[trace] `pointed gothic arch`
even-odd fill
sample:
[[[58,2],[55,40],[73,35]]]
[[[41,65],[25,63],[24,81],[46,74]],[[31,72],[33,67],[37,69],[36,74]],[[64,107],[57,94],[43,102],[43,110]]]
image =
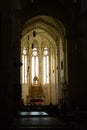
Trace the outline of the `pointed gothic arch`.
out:
[[[62,97],[62,84],[66,81],[68,81],[67,68],[67,49],[66,34],[65,29],[62,23],[55,18],[54,18],[50,16],[37,16],[32,18],[27,21],[26,22],[23,27],[21,43],[21,51],[24,51],[25,47],[27,51],[27,56],[26,61],[23,65],[26,63],[26,72],[23,69],[23,67],[22,65],[21,72],[22,90],[22,97],[24,100],[25,104],[29,103],[30,100],[26,98],[29,97],[29,91],[31,87],[31,85],[33,81],[32,79],[36,76],[39,78],[40,83],[43,90],[44,95],[45,99],[44,98],[43,104],[48,104],[52,103],[53,104],[57,104],[58,102]],[[24,77],[24,74],[26,73],[26,77],[24,78],[27,78],[27,83],[23,83],[22,77]],[[23,62],[22,58],[21,61]],[[36,49],[36,50],[33,49],[37,48]],[[34,54],[36,55],[31,55]],[[33,61],[32,59],[33,56]]]

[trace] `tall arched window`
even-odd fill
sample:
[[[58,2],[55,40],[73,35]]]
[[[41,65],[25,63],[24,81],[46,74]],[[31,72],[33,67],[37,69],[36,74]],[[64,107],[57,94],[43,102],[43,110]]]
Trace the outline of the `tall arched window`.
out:
[[[22,68],[22,84],[26,84],[27,82],[27,49],[25,47],[22,52],[22,65],[23,63]]]
[[[33,84],[33,80],[35,76],[39,77],[39,72],[40,72],[39,67],[39,62],[42,62],[40,61],[39,60],[38,52],[37,48],[33,48],[35,49],[32,49],[32,53],[31,64],[31,81]],[[43,66],[41,67],[40,68],[44,69],[43,70],[43,84],[49,84],[49,49],[45,47],[44,49],[43,47],[43,59],[42,57],[43,61]],[[23,62],[22,69],[22,84],[27,84],[28,82],[28,74],[27,76],[28,72],[27,74],[28,68],[28,59],[27,50],[25,47],[22,52],[22,64]]]
[[[48,48],[44,48],[43,53],[43,82],[44,84],[48,84],[49,82],[49,55]]]
[[[37,76],[38,78],[39,72],[39,68],[38,70],[39,66],[39,65],[38,61],[39,63],[38,58],[38,53],[37,48],[33,48],[35,49],[32,49],[32,83],[35,76]]]

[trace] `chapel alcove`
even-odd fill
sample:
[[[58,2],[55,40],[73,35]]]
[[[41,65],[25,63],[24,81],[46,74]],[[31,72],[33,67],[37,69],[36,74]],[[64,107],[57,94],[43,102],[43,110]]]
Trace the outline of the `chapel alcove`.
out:
[[[21,43],[21,61],[23,64],[21,68],[21,74],[22,94],[22,98],[24,99],[24,103],[27,104],[29,104],[31,100],[34,96],[34,99],[38,97],[42,97],[40,98],[43,99],[43,104],[45,105],[49,105],[50,103],[54,104],[58,104],[59,100],[62,99],[62,87],[64,82],[68,80],[67,71],[67,47],[66,34],[65,29],[62,23],[55,18],[54,18],[50,16],[40,15],[42,16],[37,16],[30,19],[26,21],[23,27]],[[33,97],[30,99],[28,98]],[[36,84],[36,85],[34,84],[35,82]],[[39,79],[39,84],[38,82]]]

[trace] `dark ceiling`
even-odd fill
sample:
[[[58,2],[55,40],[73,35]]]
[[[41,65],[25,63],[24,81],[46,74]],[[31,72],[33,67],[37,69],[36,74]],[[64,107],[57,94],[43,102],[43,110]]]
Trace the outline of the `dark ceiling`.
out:
[[[74,3],[74,0],[22,0],[22,17],[24,21],[25,21],[31,17],[38,15],[50,15],[55,17],[58,16],[60,20],[61,19],[64,17],[69,17],[74,9],[74,7],[76,3]]]

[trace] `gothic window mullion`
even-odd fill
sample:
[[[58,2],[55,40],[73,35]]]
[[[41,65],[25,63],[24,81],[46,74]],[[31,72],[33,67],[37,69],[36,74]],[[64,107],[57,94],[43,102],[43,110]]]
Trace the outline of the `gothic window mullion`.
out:
[[[32,52],[32,81],[33,83],[33,78],[36,76],[38,76],[38,64],[39,66],[38,61],[38,56],[37,49],[35,47]]]
[[[48,48],[44,48],[44,50],[43,55],[44,53],[43,60],[43,72],[44,70],[43,75],[44,76],[43,79],[44,83],[49,83],[49,61]]]
[[[22,68],[22,82],[23,84],[27,83],[27,52],[26,48],[23,49],[22,60],[23,65]]]
[[[46,84],[47,82],[47,56],[45,56],[45,62],[46,74]]]

